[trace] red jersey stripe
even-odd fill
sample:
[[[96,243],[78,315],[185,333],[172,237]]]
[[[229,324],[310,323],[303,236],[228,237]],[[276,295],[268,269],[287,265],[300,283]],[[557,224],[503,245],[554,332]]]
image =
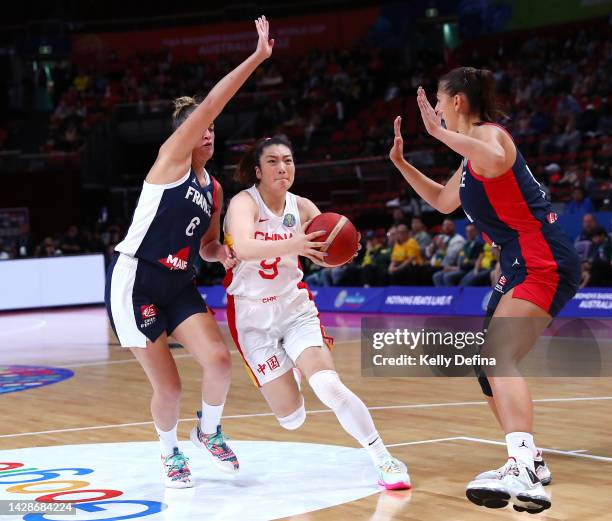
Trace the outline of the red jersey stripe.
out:
[[[542,224],[533,216],[521,191],[513,171],[512,175],[502,174],[503,182],[495,182],[499,178],[493,178],[491,182],[483,181],[483,185],[490,204],[502,222],[518,233],[519,247],[524,260],[527,275],[524,281],[516,287],[513,294],[515,298],[530,297],[525,299],[533,302],[547,311],[549,311],[559,283],[559,276],[557,272],[557,265],[552,252],[542,232]],[[504,204],[505,200],[512,204]]]

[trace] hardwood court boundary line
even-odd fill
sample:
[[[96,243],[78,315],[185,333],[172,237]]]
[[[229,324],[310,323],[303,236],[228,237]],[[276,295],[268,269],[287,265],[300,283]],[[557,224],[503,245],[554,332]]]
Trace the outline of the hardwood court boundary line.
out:
[[[81,431],[140,426],[153,424],[153,421],[146,421],[142,422],[134,422],[119,424],[112,424],[49,430],[45,431],[37,431],[24,433],[2,434],[0,438],[11,438],[18,437]],[[430,408],[463,406],[476,405],[486,405],[487,401],[474,401],[470,402],[457,402],[412,404],[368,407],[368,410],[374,411],[378,410]],[[605,396],[601,397],[580,397],[536,399],[532,402],[541,403],[571,402],[574,401],[599,401],[612,400],[612,396]],[[222,416],[222,419],[233,419],[275,416],[271,411],[266,413],[251,413]],[[330,409],[320,409],[318,410],[307,410],[307,414],[333,413]],[[180,422],[195,421],[193,417],[177,420]]]
[[[132,358],[121,360],[106,360],[90,362],[62,364],[56,364],[60,367],[70,369],[74,368],[95,366],[120,364],[137,362],[137,358]],[[359,342],[359,340],[346,340],[342,341],[334,342],[334,346],[351,343]],[[180,359],[189,357],[193,358],[192,355],[188,353],[173,355],[174,359]],[[230,349],[230,355],[239,355],[239,352],[235,349]]]
[[[465,441],[486,444],[490,444],[502,446],[506,447],[506,443],[497,441],[471,437],[461,436],[453,437],[418,441],[389,444],[386,445],[387,448],[415,445],[430,443],[434,443],[450,441]],[[563,450],[540,447],[544,453],[550,453],[591,460],[607,462],[612,462],[612,457],[608,457],[586,454],[584,454],[585,450],[563,451]]]
[[[612,462],[612,457],[599,456],[595,455],[585,454],[581,452],[573,451],[565,451],[557,449],[545,448],[541,447],[541,449],[544,453],[548,453],[571,456],[572,457],[608,462]],[[460,437],[459,439],[467,441],[475,442],[485,444],[501,445],[505,447],[507,443],[497,441],[471,437]]]

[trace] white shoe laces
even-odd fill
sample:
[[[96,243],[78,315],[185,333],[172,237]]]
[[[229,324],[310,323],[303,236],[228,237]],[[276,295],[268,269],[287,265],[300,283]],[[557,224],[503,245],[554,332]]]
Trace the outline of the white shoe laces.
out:
[[[403,473],[404,471],[401,464],[397,460],[393,459],[384,462],[381,466],[383,471],[386,472]]]

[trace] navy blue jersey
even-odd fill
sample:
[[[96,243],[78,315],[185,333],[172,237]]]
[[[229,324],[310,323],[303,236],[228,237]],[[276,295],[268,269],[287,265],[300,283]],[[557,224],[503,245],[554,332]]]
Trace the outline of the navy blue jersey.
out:
[[[503,275],[498,286],[507,285],[506,290],[523,283],[523,288],[514,292],[515,296],[529,300],[548,310],[556,310],[555,300],[558,293],[560,281],[577,288],[579,269],[579,262],[572,243],[556,222],[557,218],[538,183],[529,169],[522,154],[517,148],[515,161],[511,169],[496,178],[486,178],[474,172],[468,159],[464,159],[460,185],[460,200],[467,217],[489,241],[500,248],[500,260]]]
[[[164,185],[151,184],[145,181],[134,214],[133,219],[125,238],[115,247],[115,251],[173,270],[187,271],[193,269],[195,260],[199,252],[201,239],[208,230],[215,207],[217,182],[205,170],[207,183],[203,188],[191,168],[188,173],[176,182]]]

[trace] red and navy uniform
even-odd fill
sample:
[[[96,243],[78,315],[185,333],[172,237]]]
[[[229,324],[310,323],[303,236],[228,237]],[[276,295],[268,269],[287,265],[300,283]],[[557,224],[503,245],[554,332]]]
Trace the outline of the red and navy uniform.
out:
[[[461,204],[469,220],[500,249],[501,276],[488,304],[488,314],[492,314],[502,295],[514,287],[513,297],[531,301],[554,317],[577,292],[580,278],[580,264],[578,256],[571,241],[556,222],[557,218],[539,185],[529,169],[522,154],[517,148],[515,161],[511,169],[496,178],[486,178],[474,172],[470,160],[464,159],[460,188]]]

